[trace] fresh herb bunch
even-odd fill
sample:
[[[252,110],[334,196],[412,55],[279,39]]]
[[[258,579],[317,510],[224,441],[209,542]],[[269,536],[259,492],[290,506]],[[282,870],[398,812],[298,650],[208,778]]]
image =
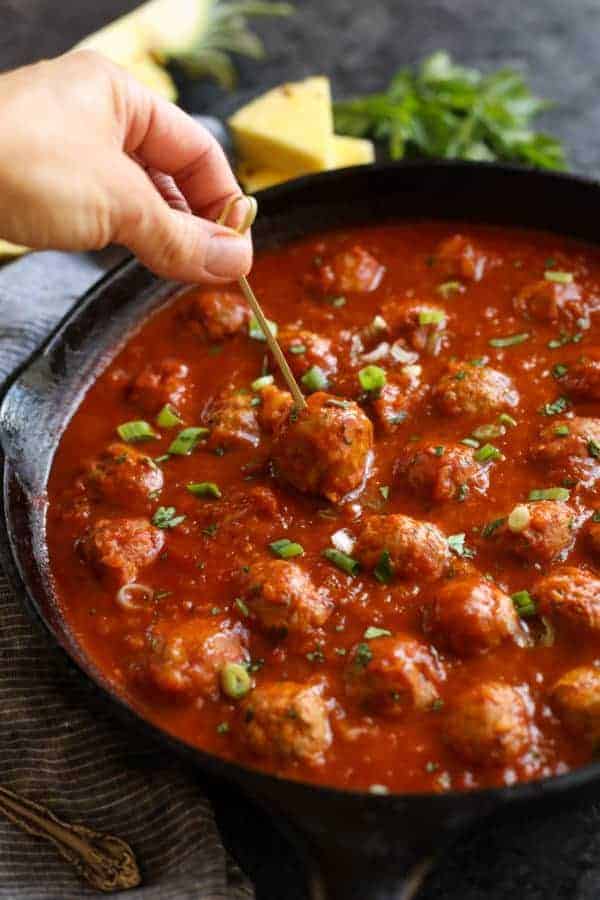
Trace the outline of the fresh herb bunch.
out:
[[[389,141],[390,156],[394,159],[417,156],[477,160],[506,160],[520,162],[540,168],[563,169],[567,166],[564,151],[560,142],[551,136],[531,129],[529,125],[531,119],[551,104],[534,96],[519,73],[506,68],[485,76],[478,70],[455,65],[448,53],[441,51],[426,58],[416,73],[404,68],[395,75],[386,92],[334,103],[335,132],[358,137],[368,136]]]
[[[172,55],[167,59],[177,62],[191,78],[209,77],[215,80],[223,87],[229,90],[235,87],[237,76],[236,69],[229,55],[233,53],[256,59],[264,58],[265,53],[262,41],[248,26],[248,17],[287,16],[295,10],[291,4],[283,2],[267,2],[267,0],[241,0],[227,3],[220,0],[211,0],[207,13],[207,22],[196,42],[185,52]]]

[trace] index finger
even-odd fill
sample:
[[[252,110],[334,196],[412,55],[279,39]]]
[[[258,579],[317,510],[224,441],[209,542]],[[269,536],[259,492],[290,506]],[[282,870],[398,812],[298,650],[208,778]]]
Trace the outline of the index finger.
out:
[[[210,132],[179,108],[154,94],[128,77],[127,86],[124,149],[138,158],[146,165],[171,175],[185,198],[192,212],[210,218],[216,218],[230,198],[242,194],[223,150]],[[234,208],[231,218],[234,227],[243,214]]]

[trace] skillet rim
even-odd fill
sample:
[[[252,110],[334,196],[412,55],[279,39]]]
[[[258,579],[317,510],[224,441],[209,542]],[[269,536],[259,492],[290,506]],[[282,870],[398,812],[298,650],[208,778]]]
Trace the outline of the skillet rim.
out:
[[[0,444],[0,465],[2,469],[2,492],[0,498],[0,558],[10,583],[29,613],[42,627],[69,666],[82,676],[87,688],[115,707],[115,714],[158,744],[162,744],[210,774],[238,784],[250,779],[267,789],[260,792],[269,797],[278,787],[317,794],[323,799],[348,801],[352,799],[375,806],[394,805],[414,806],[426,804],[442,809],[460,804],[464,807],[473,806],[473,816],[483,808],[489,811],[534,799],[542,799],[600,782],[600,761],[593,761],[564,773],[510,785],[461,791],[435,792],[392,792],[375,794],[365,790],[349,789],[279,776],[256,767],[238,763],[185,741],[153,722],[128,701],[86,655],[58,605],[54,605],[67,633],[79,649],[81,659],[77,658],[51,623],[30,590],[14,550],[9,496],[11,477],[16,478],[16,470]],[[453,172],[482,171],[568,187],[578,186],[597,192],[600,202],[600,180],[582,174],[542,170],[515,165],[457,160],[409,160],[355,166],[302,176],[257,192],[258,198],[278,199],[310,185],[349,180],[355,175],[372,173],[384,177],[400,169],[425,174],[429,171],[448,172],[450,179]],[[0,388],[0,424],[22,377],[40,363],[41,359],[61,347],[65,333],[103,293],[129,273],[144,270],[140,263],[130,256],[93,284],[65,314],[34,353],[11,374]],[[575,239],[594,245],[594,240],[574,235]],[[569,231],[546,228],[568,237]],[[501,223],[501,227],[531,227]],[[488,225],[497,224],[491,216]],[[127,330],[129,336],[137,325]],[[600,249],[600,234],[597,243]]]

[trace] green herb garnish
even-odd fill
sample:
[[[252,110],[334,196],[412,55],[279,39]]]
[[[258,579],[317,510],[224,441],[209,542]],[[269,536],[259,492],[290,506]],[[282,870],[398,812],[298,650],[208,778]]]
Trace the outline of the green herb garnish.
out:
[[[208,436],[210,429],[203,427],[189,427],[182,430],[177,436],[171,444],[168,450],[168,454],[179,455],[188,455],[195,448],[199,441]]]
[[[490,339],[488,343],[495,348],[505,348],[521,344],[527,341],[530,337],[529,333],[521,333],[504,337],[494,338]]]
[[[382,637],[391,637],[392,633],[388,630],[374,626],[369,626],[365,631],[363,636],[365,640],[371,640],[376,639]]]
[[[564,151],[559,140],[530,128],[530,120],[549,105],[532,95],[521,74],[511,69],[502,69],[490,74],[454,64],[448,52],[439,51],[425,59],[416,73],[404,67],[396,73],[386,91],[335,103],[334,108],[335,133],[388,140],[390,158],[419,157],[460,158],[475,160],[502,160],[519,161],[539,168],[564,169],[566,164]]]
[[[326,375],[320,367],[316,365],[314,365],[302,376],[301,381],[305,388],[311,393],[322,390],[326,390],[328,386],[328,380]]]
[[[304,548],[298,543],[293,542],[288,539],[282,538],[269,544],[271,551],[277,556],[283,559],[304,555]]]
[[[535,602],[527,590],[522,590],[513,594],[511,599],[519,616],[525,618],[535,615],[537,611],[537,607]]]
[[[354,576],[356,575],[360,568],[360,563],[348,555],[334,548],[328,548],[323,551],[322,555],[329,561],[347,574]]]
[[[210,482],[201,482],[199,483],[189,483],[187,486],[187,491],[196,496],[208,498],[221,498],[222,495],[220,489],[216,483]]]
[[[165,404],[158,414],[156,421],[158,426],[164,428],[172,428],[182,424],[182,420],[176,411],[169,404]]]
[[[362,389],[368,392],[375,392],[381,390],[386,383],[386,375],[385,370],[378,366],[374,365],[369,365],[358,371],[358,379]]]
[[[116,429],[119,436],[122,440],[128,443],[142,441],[150,439],[157,438],[158,436],[147,422],[142,420],[136,420],[127,422],[120,425]]]
[[[175,508],[171,506],[172,507],[159,507],[154,514],[152,518],[152,524],[161,529],[168,529],[173,528],[185,521],[186,517],[185,515],[177,515]]]
[[[465,542],[466,538],[466,533],[459,533],[454,535],[450,535],[447,539],[448,546],[450,550],[460,557],[470,559],[475,556],[475,551],[467,546]]]
[[[535,489],[531,490],[528,497],[529,501],[541,501],[545,500],[556,501],[568,501],[570,497],[570,492],[567,488],[559,487],[553,487],[555,488],[541,489]]]
[[[388,584],[393,580],[394,572],[390,554],[388,550],[384,550],[381,555],[377,564],[374,570],[374,576],[381,584]]]

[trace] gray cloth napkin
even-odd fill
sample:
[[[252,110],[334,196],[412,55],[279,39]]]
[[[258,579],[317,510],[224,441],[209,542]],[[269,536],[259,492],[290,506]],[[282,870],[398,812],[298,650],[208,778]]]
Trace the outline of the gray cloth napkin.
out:
[[[121,837],[133,847],[144,878],[140,888],[111,896],[163,900],[243,900],[253,897],[253,888],[222,847],[210,805],[191,774],[183,769],[176,759],[126,730],[102,708],[96,708],[79,679],[70,672],[46,637],[23,609],[0,568],[0,784],[51,809],[61,818]],[[38,253],[0,270],[0,383],[34,350],[71,305],[119,256],[112,252],[85,257],[52,252]],[[0,815],[0,898],[12,900],[75,900],[95,894],[47,843],[22,832]]]

